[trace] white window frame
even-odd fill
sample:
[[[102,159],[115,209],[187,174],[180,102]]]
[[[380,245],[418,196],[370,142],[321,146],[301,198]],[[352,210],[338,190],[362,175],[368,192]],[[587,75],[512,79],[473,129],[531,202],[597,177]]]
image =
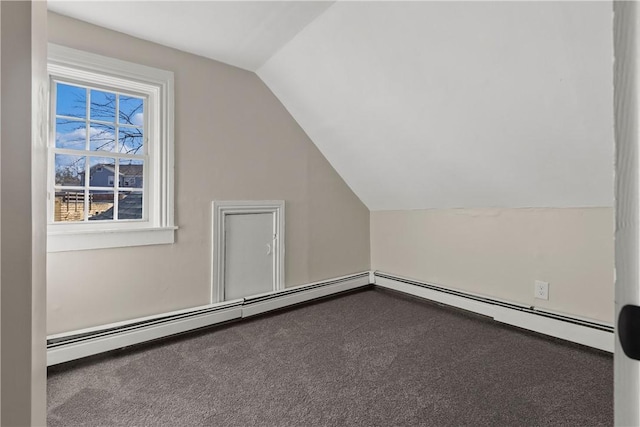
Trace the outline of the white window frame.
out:
[[[53,252],[174,243],[174,235],[177,228],[174,223],[174,210],[173,105],[174,77],[172,72],[124,61],[49,43],[48,52],[48,69],[51,87],[50,92],[55,90],[54,80],[117,91],[127,91],[145,95],[145,141],[148,157],[145,167],[145,214],[143,220],[121,221],[54,222],[53,201],[55,192],[54,161],[55,136],[54,132],[55,112],[55,96],[50,96],[50,117],[48,177],[48,234],[47,251]]]

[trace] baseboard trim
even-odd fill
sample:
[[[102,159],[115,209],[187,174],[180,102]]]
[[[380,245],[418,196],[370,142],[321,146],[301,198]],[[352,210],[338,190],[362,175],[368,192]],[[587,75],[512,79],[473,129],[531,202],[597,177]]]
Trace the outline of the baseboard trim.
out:
[[[377,271],[353,274],[276,291],[228,302],[213,304],[91,328],[49,336],[47,342],[47,367],[97,354],[166,337],[234,320],[238,320],[347,291],[372,285],[397,291],[490,317],[499,322],[610,352],[614,349],[614,330],[613,326],[587,319],[583,319],[511,302],[457,290]]]
[[[345,276],[327,281],[319,282],[283,290],[272,293],[245,298],[242,310],[242,317],[248,317],[323,297],[370,285],[369,274],[367,271],[356,275]]]
[[[362,287],[370,286],[370,272],[363,272],[308,284],[237,300],[187,309],[91,328],[49,336],[47,340],[47,366],[54,365],[157,339],[259,314]]]
[[[461,291],[381,272],[375,271],[375,286],[398,291],[493,318],[496,321],[602,350],[613,353],[614,349],[614,327],[604,323],[539,309],[533,307]]]
[[[48,340],[47,347],[47,366],[50,366],[125,347],[150,341],[232,320],[242,318],[242,308],[241,303],[200,314],[196,311],[191,313],[187,312],[184,317],[165,321],[158,321],[144,322],[132,321],[130,325],[123,328],[113,329],[108,325],[94,333],[78,334],[71,334],[68,339]]]

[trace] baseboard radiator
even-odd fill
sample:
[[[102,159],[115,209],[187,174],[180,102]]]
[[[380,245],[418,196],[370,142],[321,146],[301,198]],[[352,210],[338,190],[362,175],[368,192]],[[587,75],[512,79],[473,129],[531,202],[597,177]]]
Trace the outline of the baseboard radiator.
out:
[[[103,326],[49,336],[47,340],[47,365],[50,366],[133,345],[230,321],[244,318],[353,289],[370,286],[372,277],[369,271],[294,287],[246,298],[216,304],[212,304]]]
[[[375,286],[390,289],[419,297],[439,303],[459,308],[493,318],[496,321],[562,339],[610,352],[614,351],[614,327],[611,325],[538,308],[470,293],[377,271],[373,273]]]
[[[51,366],[73,360],[214,325],[234,320],[245,318],[354,289],[372,286],[389,289],[490,317],[496,321],[613,353],[614,343],[614,326],[587,319],[583,319],[533,307],[457,290],[386,273],[376,272],[364,272],[227,302],[202,306],[68,333],[49,336],[47,342],[47,365]]]

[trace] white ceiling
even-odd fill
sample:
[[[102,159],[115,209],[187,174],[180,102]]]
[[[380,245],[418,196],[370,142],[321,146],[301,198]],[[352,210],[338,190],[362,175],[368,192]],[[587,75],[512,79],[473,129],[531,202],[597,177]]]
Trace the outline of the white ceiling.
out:
[[[164,45],[254,71],[282,46],[333,3],[332,1],[141,1],[114,0],[110,1],[72,1],[48,0],[48,10]]]
[[[287,108],[357,195],[371,210],[465,207],[547,207],[612,206],[613,198],[612,15],[610,2],[356,2],[320,3],[296,2],[129,2],[105,4],[101,2],[49,2],[52,10],[123,32],[256,71]]]
[[[258,75],[265,81],[366,205],[373,210],[467,207],[542,207],[611,206],[613,201],[612,11],[609,3],[535,2],[427,2],[379,3],[338,2],[308,26],[258,70]]]

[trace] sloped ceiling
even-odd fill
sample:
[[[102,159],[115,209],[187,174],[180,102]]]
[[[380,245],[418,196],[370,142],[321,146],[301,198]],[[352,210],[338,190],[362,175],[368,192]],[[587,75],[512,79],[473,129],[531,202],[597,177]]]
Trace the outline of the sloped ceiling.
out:
[[[378,2],[372,3],[346,2],[334,4],[257,71],[353,189],[371,210],[461,207],[558,207],[612,205],[613,186],[612,15],[610,3],[538,2],[454,2]]]
[[[256,71],[281,101],[358,196],[371,210],[467,207],[554,207],[611,206],[613,201],[613,160],[612,15],[610,2],[339,2],[332,4],[264,2],[202,3],[147,2],[130,6],[128,12],[152,22],[159,12],[164,18],[160,33],[150,30],[158,25],[120,25],[122,12],[97,13],[95,2],[62,6],[57,1],[50,4],[53,10],[127,33]],[[196,30],[209,23],[219,23],[230,32]],[[258,46],[262,38],[269,40],[268,47]]]
[[[254,71],[267,60],[270,56],[333,3],[332,1],[306,1],[302,2],[284,1],[124,1],[120,0],[104,1],[85,0],[81,1],[48,0],[49,10],[107,28],[188,52],[207,57],[242,68]]]

